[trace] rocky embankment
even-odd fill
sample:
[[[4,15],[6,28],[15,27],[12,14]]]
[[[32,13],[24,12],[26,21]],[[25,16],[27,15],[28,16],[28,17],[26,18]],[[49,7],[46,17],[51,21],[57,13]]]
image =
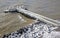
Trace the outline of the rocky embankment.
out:
[[[60,36],[60,34],[57,33],[60,33],[60,32],[55,31],[54,29],[58,28],[56,27],[55,27],[49,24],[45,23],[41,21],[37,21],[34,23],[28,25],[30,26],[26,26],[16,31],[9,34],[6,34],[1,38],[60,38],[59,34]],[[57,36],[58,36],[59,37],[57,37]]]

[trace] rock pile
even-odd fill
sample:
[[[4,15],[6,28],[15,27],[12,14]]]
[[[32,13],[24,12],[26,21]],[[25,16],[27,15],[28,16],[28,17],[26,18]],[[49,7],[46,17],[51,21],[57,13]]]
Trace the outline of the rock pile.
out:
[[[48,36],[55,29],[55,27],[52,27],[52,25],[40,21],[38,21],[32,24],[29,24],[29,25],[9,34],[6,34],[2,38],[51,38],[50,36]],[[45,36],[45,35],[47,35]],[[47,36],[47,37],[46,36]]]

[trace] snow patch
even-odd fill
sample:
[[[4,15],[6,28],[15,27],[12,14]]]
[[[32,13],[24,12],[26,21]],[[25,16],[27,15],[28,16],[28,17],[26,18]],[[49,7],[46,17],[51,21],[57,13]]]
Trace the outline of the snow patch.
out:
[[[22,22],[26,22],[26,20],[24,20],[19,14],[18,17]]]

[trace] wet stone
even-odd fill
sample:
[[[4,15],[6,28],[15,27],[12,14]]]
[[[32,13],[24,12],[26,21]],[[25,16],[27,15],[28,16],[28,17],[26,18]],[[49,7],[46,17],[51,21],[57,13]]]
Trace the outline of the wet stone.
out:
[[[40,38],[42,36],[43,37],[45,33],[49,33],[48,34],[52,32],[52,30],[50,26],[50,25],[44,23],[40,21],[36,22],[27,26],[20,29],[16,31],[9,34],[4,35],[3,38]]]
[[[17,31],[17,32],[21,34],[23,34],[24,30],[23,28]]]

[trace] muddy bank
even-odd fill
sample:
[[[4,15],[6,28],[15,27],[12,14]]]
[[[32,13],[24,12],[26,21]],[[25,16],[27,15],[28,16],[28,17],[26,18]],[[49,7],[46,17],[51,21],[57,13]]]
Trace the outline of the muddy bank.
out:
[[[9,14],[11,13],[5,14],[3,11],[11,6],[11,7],[15,5],[16,4],[21,5],[21,4],[25,6],[23,7],[29,8],[27,9],[36,13],[41,14],[48,17],[55,19],[56,19],[60,18],[60,0],[12,0],[14,1],[10,0],[0,0],[0,30],[1,28],[0,32],[0,36],[4,35],[3,34],[12,32],[20,28],[21,27],[22,27],[31,23],[32,23],[33,20],[25,17],[22,15],[20,15],[24,18],[22,19],[24,19],[28,22],[22,22],[21,24],[21,19],[19,19],[18,15],[19,15],[21,14]],[[12,30],[11,31],[11,29],[12,29]]]

